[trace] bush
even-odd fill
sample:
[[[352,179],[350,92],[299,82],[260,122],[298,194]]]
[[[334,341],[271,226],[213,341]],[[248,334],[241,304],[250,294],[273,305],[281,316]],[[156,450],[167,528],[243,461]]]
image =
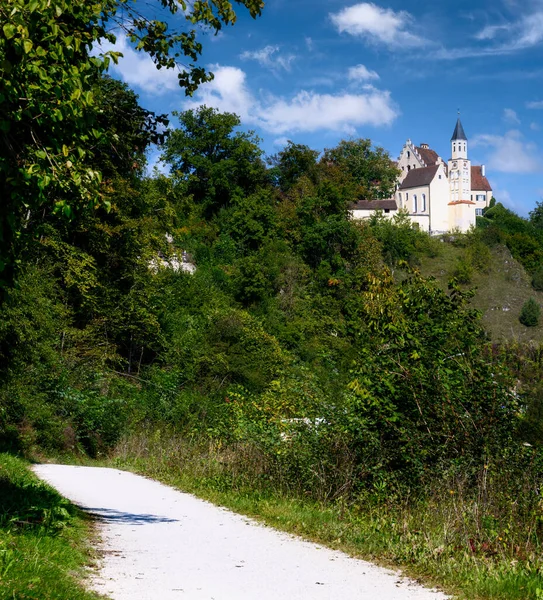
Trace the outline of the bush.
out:
[[[452,276],[461,284],[467,284],[471,283],[473,274],[473,269],[470,263],[465,257],[459,259],[454,269],[453,268]]]
[[[525,302],[522,308],[519,318],[520,323],[527,327],[531,327],[539,325],[540,314],[541,310],[539,304],[532,298],[531,298]]]
[[[537,268],[533,274],[532,279],[532,288],[538,291],[543,291],[543,266],[541,266]]]

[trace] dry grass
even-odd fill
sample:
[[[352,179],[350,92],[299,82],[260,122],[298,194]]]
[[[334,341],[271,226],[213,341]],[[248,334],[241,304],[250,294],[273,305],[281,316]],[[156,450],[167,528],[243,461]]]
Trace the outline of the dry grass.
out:
[[[228,448],[209,441],[186,438],[163,431],[143,432],[125,439],[118,447],[109,464],[145,474],[272,525],[358,556],[391,566],[400,566],[410,575],[441,586],[458,598],[473,600],[541,600],[543,596],[543,563],[540,544],[542,522],[541,506],[533,502],[535,479],[527,470],[518,480],[514,499],[507,479],[513,476],[501,465],[488,465],[474,479],[459,473],[452,473],[435,482],[423,497],[390,496],[386,489],[377,497],[371,494],[322,502],[284,487],[279,491],[265,476],[270,467],[269,458],[248,444]]]
[[[543,320],[538,327],[524,327],[518,320],[524,302],[532,297],[543,307],[543,293],[533,290],[530,277],[505,246],[499,246],[492,249],[492,265],[489,273],[474,272],[472,282],[462,287],[467,289],[472,288],[476,290],[471,306],[483,312],[483,323],[493,341],[543,342]],[[456,247],[448,243],[443,243],[439,256],[432,258],[425,257],[421,259],[420,269],[423,275],[435,277],[442,287],[446,289],[448,281],[458,260],[464,254],[464,249]]]

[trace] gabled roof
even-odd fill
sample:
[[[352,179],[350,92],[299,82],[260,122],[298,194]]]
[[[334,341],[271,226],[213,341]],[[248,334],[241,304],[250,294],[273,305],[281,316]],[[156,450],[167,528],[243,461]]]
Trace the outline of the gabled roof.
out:
[[[411,169],[408,173],[398,189],[407,189],[414,188],[430,184],[434,178],[438,170],[440,165],[434,165],[426,167]]]
[[[472,190],[477,191],[493,191],[488,180],[482,173],[482,166],[471,166],[471,186]]]
[[[429,148],[416,147],[417,152],[418,152],[427,167],[428,166],[435,165],[439,158],[438,154],[433,150]]]
[[[467,138],[462,125],[460,118],[458,118],[455,129],[452,136],[451,141],[459,140],[463,140],[467,141]]]
[[[385,200],[360,200],[352,204],[350,207],[351,210],[368,210],[372,211],[375,210],[397,210],[397,205],[395,199],[387,199]]]

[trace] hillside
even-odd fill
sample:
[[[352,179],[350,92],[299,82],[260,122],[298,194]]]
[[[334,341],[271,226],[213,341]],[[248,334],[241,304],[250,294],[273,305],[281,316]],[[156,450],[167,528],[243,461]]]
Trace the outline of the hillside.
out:
[[[491,249],[492,259],[490,270],[486,273],[474,271],[471,283],[461,286],[466,289],[475,289],[475,295],[472,300],[472,306],[482,311],[484,324],[493,341],[513,340],[521,342],[534,341],[543,342],[543,323],[536,327],[524,327],[518,319],[523,303],[531,297],[537,300],[543,306],[543,293],[532,289],[530,277],[520,263],[513,258],[509,250],[502,244]],[[444,242],[438,256],[431,258],[426,256],[421,258],[420,269],[423,275],[435,277],[445,289],[454,269],[464,253],[464,248],[454,246],[450,243]]]

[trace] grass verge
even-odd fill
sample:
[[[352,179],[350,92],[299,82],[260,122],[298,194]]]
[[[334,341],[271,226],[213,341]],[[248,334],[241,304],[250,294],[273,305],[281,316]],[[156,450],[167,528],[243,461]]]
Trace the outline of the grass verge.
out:
[[[89,525],[82,513],[51,488],[42,482],[29,470],[27,462],[7,454],[0,454],[0,598],[22,600],[95,600],[101,597],[85,590],[78,581],[83,577],[83,568],[92,558],[87,544]]]
[[[284,530],[387,566],[401,567],[407,575],[431,585],[438,585],[456,598],[467,600],[543,600],[543,563],[535,535],[530,543],[530,554],[526,555],[516,546],[507,527],[514,527],[513,523],[505,524],[502,519],[482,519],[483,527],[493,529],[485,532],[476,531],[476,522],[481,523],[481,511],[489,512],[480,502],[465,495],[460,486],[456,490],[446,489],[424,501],[398,498],[360,504],[336,502],[322,503],[278,492],[265,485],[248,483],[247,478],[233,471],[231,463],[220,448],[193,443],[185,439],[156,433],[152,435],[133,436],[121,443],[107,464],[146,475]]]

